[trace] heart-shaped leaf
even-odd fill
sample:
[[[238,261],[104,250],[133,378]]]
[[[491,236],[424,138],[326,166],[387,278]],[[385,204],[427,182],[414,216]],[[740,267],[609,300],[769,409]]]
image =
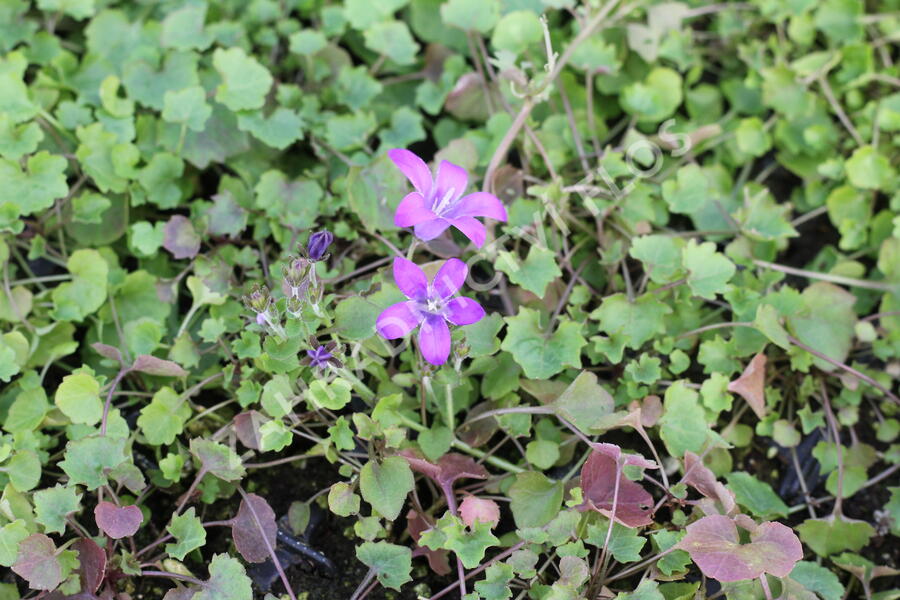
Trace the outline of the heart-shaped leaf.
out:
[[[143,521],[143,516],[140,509],[134,505],[120,507],[111,502],[102,501],[94,508],[94,514],[97,525],[105,534],[114,539],[129,537],[135,534]]]
[[[270,557],[270,549],[274,549],[276,541],[277,527],[275,513],[265,499],[255,494],[246,494],[241,503],[237,514],[231,521],[232,535],[237,549],[246,561],[255,563],[262,562]]]
[[[799,539],[789,527],[777,522],[765,522],[757,526],[750,534],[750,543],[740,544],[736,523],[724,515],[709,515],[689,525],[685,537],[678,543],[677,547],[688,552],[692,559],[706,576],[722,582],[731,582],[757,578],[765,572],[778,577],[786,577],[803,556],[802,546]]]
[[[139,371],[151,375],[177,377],[183,377],[187,375],[186,371],[176,363],[171,361],[144,354],[137,357],[130,370]]]
[[[628,479],[622,471],[622,465],[631,463],[640,466],[657,465],[637,455],[621,455],[617,446],[610,444],[595,444],[592,453],[581,469],[581,486],[585,501],[581,508],[595,510],[629,527],[637,527],[647,525],[653,522],[651,511],[653,504],[653,498],[641,485]]]

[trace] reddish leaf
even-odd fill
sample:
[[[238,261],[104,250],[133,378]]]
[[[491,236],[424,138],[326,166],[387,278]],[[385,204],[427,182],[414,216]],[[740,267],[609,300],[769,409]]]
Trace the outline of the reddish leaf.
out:
[[[261,438],[259,428],[268,419],[259,412],[254,410],[250,410],[236,415],[233,422],[236,435],[243,445],[250,449],[259,450]]]
[[[105,344],[97,342],[92,344],[91,347],[97,352],[106,358],[122,363],[123,361],[121,353],[118,348]]]
[[[195,587],[183,587],[179,585],[178,586],[167,591],[162,600],[190,600],[200,591]]]
[[[426,555],[430,567],[437,575],[448,575],[451,571],[448,559],[448,551],[444,549],[432,550],[426,547],[417,547],[412,554],[416,555]],[[414,510],[410,509],[406,516],[407,520],[407,529],[412,539],[417,543],[422,533],[432,528],[432,525]]]
[[[591,446],[593,450],[609,457],[621,465],[632,465],[644,468],[649,468],[654,469],[658,468],[656,463],[646,459],[641,454],[628,454],[622,453],[621,448],[615,444],[607,443],[592,443]]]
[[[653,505],[652,496],[639,484],[627,478],[611,454],[616,454],[609,446],[617,447],[610,444],[594,444],[605,448],[601,451],[595,448],[582,468],[581,475],[581,486],[585,501],[581,508],[595,510],[620,522],[629,527],[643,526],[652,523],[651,509]],[[630,460],[645,463],[656,464],[636,455],[621,455],[625,465]],[[612,510],[617,478],[618,480],[618,494],[614,516]]]
[[[152,375],[162,376],[183,377],[187,375],[186,371],[176,363],[168,360],[161,359],[151,355],[142,354],[137,357],[131,369]]]
[[[691,486],[707,498],[720,503],[726,514],[730,514],[736,509],[735,494],[723,484],[717,480],[713,472],[703,464],[701,459],[689,450],[685,454],[684,463],[685,474],[683,480],[685,484]],[[710,510],[703,509],[708,514],[714,514],[714,508]]]
[[[54,590],[63,580],[62,568],[56,555],[57,549],[52,539],[43,534],[32,534],[19,543],[16,561],[12,566],[13,571],[27,581],[31,588],[37,590]]]
[[[200,238],[194,229],[193,225],[189,219],[182,215],[173,215],[165,225],[163,247],[171,253],[175,259],[193,258],[198,253],[200,246]]]
[[[102,501],[94,509],[95,520],[98,526],[105,534],[114,539],[119,539],[132,536],[137,532],[143,520],[143,516],[139,508],[134,505],[119,507],[112,502]]]
[[[704,574],[721,582],[731,582],[756,578],[766,572],[778,577],[786,577],[803,556],[800,540],[789,527],[777,522],[765,522],[756,526],[750,534],[750,543],[740,544],[737,527],[733,520],[723,515],[709,515],[687,526],[687,533],[678,544],[678,548],[687,551]]]
[[[78,552],[79,567],[78,570],[80,574],[82,582],[82,591],[92,594],[96,592],[102,582],[106,572],[106,568],[107,560],[105,551],[98,546],[93,540],[86,538],[81,538],[73,544],[72,548]]]
[[[500,519],[500,513],[499,506],[493,500],[471,496],[467,496],[459,506],[459,513],[464,523],[469,527],[473,527],[476,522],[490,523],[492,528],[498,524]]]
[[[241,502],[238,513],[231,521],[232,534],[237,550],[248,562],[258,563],[270,558],[269,548],[274,549],[276,544],[277,526],[275,513],[265,499],[255,494],[247,494]]]
[[[489,476],[487,470],[471,458],[457,453],[449,453],[442,456],[436,463],[432,463],[408,450],[399,452],[409,463],[412,469],[432,479],[442,487],[450,486],[455,480],[463,478],[478,479],[485,479]]]
[[[749,363],[740,377],[728,385],[727,391],[741,395],[748,403],[758,418],[762,420],[766,417],[766,409],[764,393],[766,356],[760,352]]]

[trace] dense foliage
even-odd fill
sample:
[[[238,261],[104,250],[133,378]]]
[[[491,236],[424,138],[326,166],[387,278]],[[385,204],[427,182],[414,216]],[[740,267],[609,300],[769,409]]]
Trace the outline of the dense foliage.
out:
[[[900,4],[895,0],[759,0],[726,3],[574,0],[0,0],[0,566],[0,598],[246,600],[253,598],[678,599],[900,599],[894,581],[900,567],[900,175]]]

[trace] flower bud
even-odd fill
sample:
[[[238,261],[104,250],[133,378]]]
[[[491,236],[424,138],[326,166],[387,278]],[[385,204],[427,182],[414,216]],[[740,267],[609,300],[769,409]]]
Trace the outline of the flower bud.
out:
[[[323,230],[312,234],[308,241],[306,253],[310,261],[320,261],[328,258],[327,251],[333,240],[333,234],[327,230]]]
[[[288,263],[282,267],[282,275],[290,288],[295,288],[299,287],[306,277],[310,266],[308,259],[297,257],[291,257]]]
[[[271,303],[270,293],[266,286],[262,286],[254,285],[252,290],[249,296],[244,296],[243,301],[246,306],[257,313],[262,313],[267,310]]]

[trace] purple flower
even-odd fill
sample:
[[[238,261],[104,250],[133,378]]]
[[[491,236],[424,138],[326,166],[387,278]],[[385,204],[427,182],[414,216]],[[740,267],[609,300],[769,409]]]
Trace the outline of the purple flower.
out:
[[[322,345],[320,345],[313,350],[307,350],[307,354],[309,358],[309,364],[314,367],[321,369],[326,368],[333,357],[331,353]]]
[[[465,263],[455,258],[447,259],[430,284],[423,271],[411,261],[398,256],[393,263],[394,280],[400,289],[409,300],[397,303],[384,310],[379,316],[376,323],[377,331],[388,340],[404,337],[419,325],[418,344],[424,358],[433,365],[443,365],[449,357],[451,342],[448,321],[455,325],[467,325],[479,321],[485,314],[484,309],[474,300],[464,297],[453,297],[465,281],[468,269]]]
[[[485,226],[474,217],[487,217],[503,222],[507,221],[507,214],[504,206],[495,195],[485,192],[477,192],[463,196],[468,184],[468,175],[465,169],[445,160],[440,163],[436,177],[432,178],[432,172],[421,158],[406,149],[393,149],[388,152],[389,157],[417,190],[404,197],[396,210],[394,221],[398,227],[414,226],[415,235],[424,242],[434,239],[450,226],[456,227],[477,247],[482,247],[486,237]]]
[[[327,258],[327,250],[333,240],[333,234],[326,230],[314,233],[309,237],[306,254],[310,261],[319,261]]]

